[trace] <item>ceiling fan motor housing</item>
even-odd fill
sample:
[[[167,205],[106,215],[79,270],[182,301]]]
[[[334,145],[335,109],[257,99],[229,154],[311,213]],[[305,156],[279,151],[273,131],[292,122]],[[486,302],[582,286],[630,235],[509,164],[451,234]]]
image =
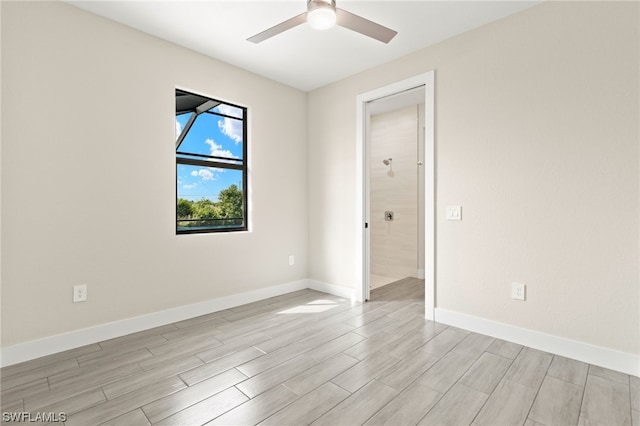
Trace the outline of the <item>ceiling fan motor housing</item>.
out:
[[[325,30],[333,27],[336,23],[336,7],[335,0],[309,0],[307,4],[307,23],[313,28],[317,30]]]
[[[307,5],[307,12],[309,13],[317,9],[330,9],[334,11],[335,13],[336,8],[336,4],[335,0],[308,0]]]

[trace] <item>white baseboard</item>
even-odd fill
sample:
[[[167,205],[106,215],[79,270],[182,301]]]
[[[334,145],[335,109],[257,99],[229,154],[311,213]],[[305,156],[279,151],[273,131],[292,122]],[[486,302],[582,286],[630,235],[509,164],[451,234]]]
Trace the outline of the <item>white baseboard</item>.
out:
[[[331,294],[336,296],[345,298],[351,300],[356,300],[355,295],[354,289],[342,286],[327,283],[309,279],[307,281],[308,288],[319,291]]]
[[[137,332],[264,299],[307,288],[331,294],[351,300],[355,300],[354,289],[313,280],[300,280],[292,282],[239,294],[222,297],[203,302],[100,325],[1,348],[0,365],[2,367]],[[435,309],[435,317],[437,322],[484,334],[530,347],[640,377],[640,356],[568,339],[439,308]]]
[[[207,301],[126,319],[31,341],[1,348],[0,366],[6,366],[75,348],[122,336],[179,321],[261,300],[291,292],[308,288],[308,280],[305,279],[243,293],[212,299]]]
[[[613,370],[640,377],[640,356],[582,342],[572,340],[561,337],[469,315],[443,309],[436,307],[435,312],[436,321],[448,325],[494,337],[540,350]]]

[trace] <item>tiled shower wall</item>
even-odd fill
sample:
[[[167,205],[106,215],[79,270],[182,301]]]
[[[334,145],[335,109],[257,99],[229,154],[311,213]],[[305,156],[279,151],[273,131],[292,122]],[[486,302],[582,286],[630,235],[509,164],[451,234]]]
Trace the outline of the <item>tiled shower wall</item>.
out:
[[[419,172],[418,139],[419,135],[418,104],[405,108],[372,116],[370,128],[371,133],[370,158],[371,163],[370,176],[370,201],[371,227],[370,236],[371,274],[394,278],[414,277],[419,275],[418,248],[419,215],[418,206],[418,184]],[[385,221],[385,211],[393,211],[394,217],[392,221]],[[382,160],[392,158],[389,166],[385,165]]]

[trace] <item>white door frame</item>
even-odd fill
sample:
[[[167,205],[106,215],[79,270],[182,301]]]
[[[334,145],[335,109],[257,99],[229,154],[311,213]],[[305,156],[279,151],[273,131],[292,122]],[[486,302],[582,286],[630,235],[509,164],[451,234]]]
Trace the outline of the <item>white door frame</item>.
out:
[[[435,118],[434,80],[435,71],[433,70],[359,95],[356,99],[356,186],[356,223],[357,227],[356,244],[356,262],[358,269],[356,276],[356,298],[360,301],[368,300],[370,288],[369,230],[367,224],[370,224],[369,189],[370,166],[367,157],[369,150],[369,114],[367,110],[369,102],[421,86],[425,87],[425,109],[424,113],[425,133],[424,137],[425,153],[424,167],[425,183],[425,225],[424,229],[425,235],[424,259],[425,271],[425,319],[435,320],[435,207],[436,203],[435,192]]]

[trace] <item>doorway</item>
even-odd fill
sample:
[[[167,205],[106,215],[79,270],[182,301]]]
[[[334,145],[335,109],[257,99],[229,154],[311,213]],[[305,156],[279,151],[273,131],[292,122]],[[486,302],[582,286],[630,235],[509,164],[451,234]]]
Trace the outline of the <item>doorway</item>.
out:
[[[423,157],[424,153],[423,131],[424,85],[404,92],[369,102],[368,107],[370,122],[368,161],[370,173],[368,194],[370,218],[369,227],[370,237],[369,241],[370,265],[369,283],[370,291],[404,278],[415,278],[424,279],[424,256],[421,252],[424,247],[424,203],[418,202],[424,195]]]
[[[418,174],[417,179],[421,187],[416,190],[420,206],[417,210],[424,214],[424,223],[416,217],[417,226],[416,231],[416,273],[425,276],[425,318],[434,320],[435,294],[435,170],[434,143],[434,70],[430,72],[357,96],[357,193],[358,249],[357,256],[362,267],[357,277],[356,297],[362,301],[369,299],[371,287],[372,201],[371,192],[372,165],[371,128],[372,116],[381,111],[391,111],[414,104],[419,123],[417,132],[423,132],[420,136],[424,141],[424,153],[417,151],[414,163]],[[392,167],[385,172],[393,174],[393,156],[377,159],[380,154],[376,153],[374,157],[387,167]],[[385,211],[382,218],[388,218],[389,212]],[[380,206],[374,205],[377,214]]]

